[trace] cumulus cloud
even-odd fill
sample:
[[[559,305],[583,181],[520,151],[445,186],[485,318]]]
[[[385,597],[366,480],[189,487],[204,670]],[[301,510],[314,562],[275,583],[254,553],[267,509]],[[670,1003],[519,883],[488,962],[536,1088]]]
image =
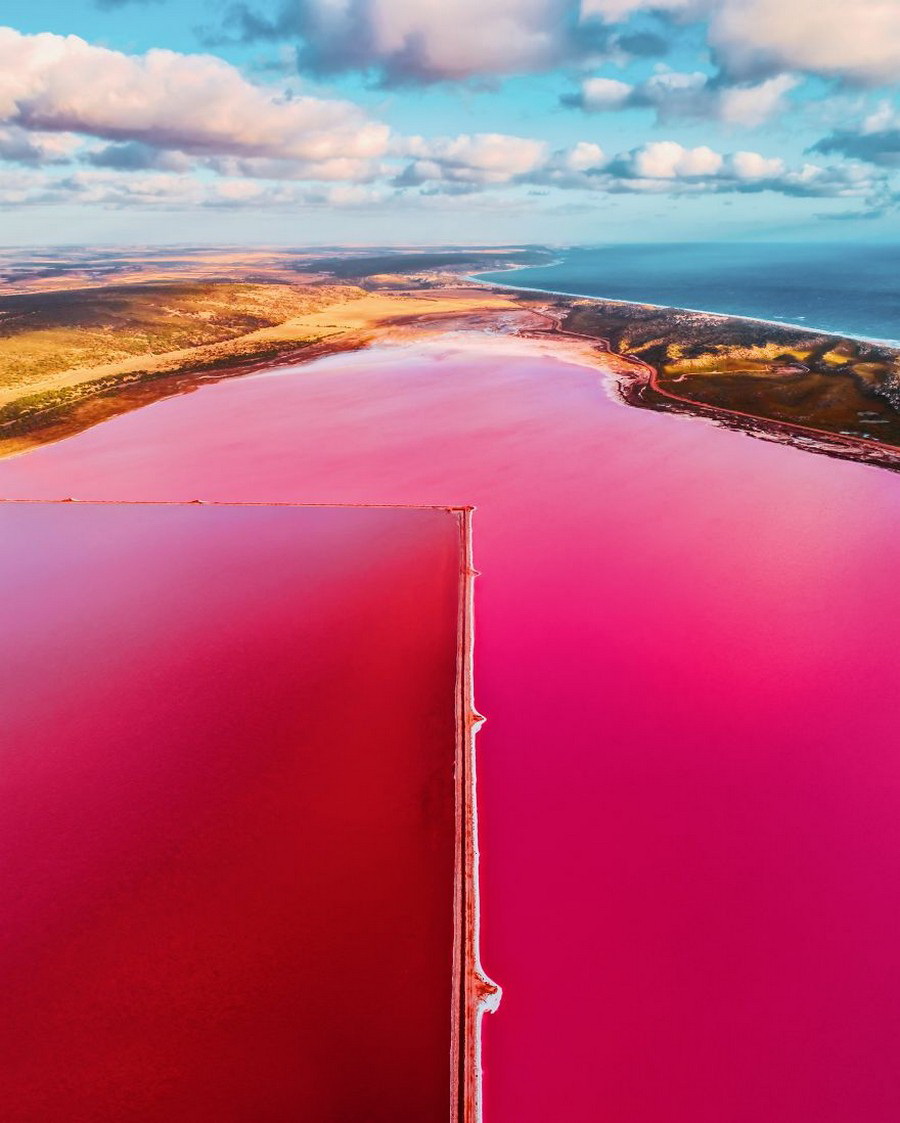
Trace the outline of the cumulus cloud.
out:
[[[729,166],[734,176],[742,182],[769,181],[775,181],[784,176],[786,169],[784,161],[778,157],[765,157],[758,153],[750,151],[739,151],[729,156]]]
[[[616,41],[587,0],[422,0],[284,0],[274,19],[265,16],[248,4],[233,5],[225,23],[243,39],[297,39],[300,71],[323,75],[353,70],[376,71],[385,84],[444,81],[549,70],[562,64],[599,55],[614,46],[620,51],[646,54],[665,49],[665,41],[649,32],[622,35]]]
[[[0,127],[0,159],[8,162],[34,166],[60,164],[68,163],[81,144],[80,138],[68,133],[59,134],[32,132],[17,126]]]
[[[689,148],[673,141],[656,141],[607,158],[598,147],[590,153],[584,144],[556,153],[530,177],[532,182],[560,188],[612,193],[688,195],[707,193],[716,194],[749,194],[767,191],[793,197],[866,199],[879,189],[879,180],[859,165],[824,166],[808,163],[798,168],[789,168],[783,160],[750,151],[720,153],[704,145]]]
[[[714,91],[715,115],[724,124],[751,127],[760,126],[783,111],[785,104],[785,95],[798,85],[798,78],[788,74],[778,74],[757,84],[730,86],[725,86]]]
[[[723,72],[732,81],[753,81],[792,71],[866,85],[888,84],[900,78],[900,5],[893,0],[753,0],[489,0],[416,0],[283,0],[274,18],[263,15],[251,3],[232,6],[228,22],[245,39],[292,39],[298,42],[301,69],[320,74],[357,70],[378,72],[386,82],[436,81],[543,71],[617,49],[642,54],[662,52],[667,44],[657,32],[633,26],[634,16],[662,17],[669,26],[707,24],[707,42]]]
[[[857,127],[836,130],[813,146],[813,151],[823,154],[838,154],[888,168],[900,168],[900,113],[888,103],[883,103],[876,111],[868,116]]]
[[[708,42],[730,74],[742,77],[751,77],[783,70],[794,70],[866,85],[886,84],[900,80],[900,5],[891,0],[854,0],[851,5],[844,0],[719,0],[713,9]]]
[[[566,169],[575,172],[584,172],[594,168],[600,168],[606,161],[606,157],[602,148],[595,143],[581,141],[563,153],[562,163]]]
[[[660,141],[646,144],[632,151],[625,162],[626,174],[635,179],[666,179],[706,177],[714,176],[722,169],[723,157],[706,146],[687,148],[674,141]]]
[[[36,169],[0,170],[0,206],[63,203],[105,207],[180,210],[215,208],[295,209],[303,207],[420,206],[448,197],[483,199],[485,207],[513,205],[529,194],[577,192],[583,196],[620,194],[684,196],[770,192],[797,198],[842,198],[862,202],[868,211],[889,191],[883,175],[859,164],[787,166],[783,160],[747,150],[724,154],[704,145],[686,147],[673,141],[656,141],[610,156],[597,144],[586,140],[551,154],[537,141],[489,134],[432,140],[412,137],[401,145],[413,156],[403,170],[371,183],[338,182],[318,185],[268,178],[266,167],[257,167],[258,177],[224,161],[216,177],[188,176],[134,165],[127,171],[99,164],[52,176]]]
[[[614,23],[642,11],[661,12],[682,23],[708,21],[707,41],[724,73],[733,79],[748,80],[793,71],[863,85],[890,84],[900,79],[900,4],[891,0],[758,0],[585,0],[585,10]]]
[[[626,82],[606,77],[595,77],[584,80],[580,92],[576,94],[565,95],[560,99],[564,105],[580,108],[593,112],[600,112],[631,107],[637,87]]]
[[[209,55],[184,55],[157,49],[136,57],[92,45],[76,37],[50,34],[24,35],[9,28],[0,28],[0,121],[21,129],[80,134],[133,146],[125,149],[108,150],[104,158],[122,167],[143,157],[149,167],[148,149],[172,150],[195,156],[226,155],[275,158],[299,162],[313,178],[318,165],[334,159],[373,160],[385,152],[390,134],[387,126],[370,120],[352,103],[308,97],[292,98],[251,83],[232,65]]]
[[[0,202],[75,202],[106,207],[137,206],[152,208],[222,207],[365,206],[399,200],[412,202],[442,195],[513,197],[539,190],[680,194],[771,191],[793,196],[865,198],[883,186],[884,172],[856,161],[788,168],[780,159],[753,152],[722,153],[707,145],[688,147],[665,139],[610,155],[592,139],[553,153],[541,139],[490,132],[433,137],[395,135],[349,102],[291,95],[286,90],[253,83],[223,59],[158,50],[135,56],[91,45],[80,39],[49,34],[25,35],[0,27],[0,159],[5,161]],[[588,80],[582,93],[594,109],[649,105],[659,113],[747,124],[768,113],[790,88],[791,78],[781,74],[729,88],[703,75],[666,72],[637,85],[606,78]],[[824,139],[816,148],[888,166],[900,161],[900,123],[891,107],[883,107],[853,132]],[[445,17],[429,0],[416,7],[401,5],[413,18]],[[529,0],[538,27],[546,4],[563,0]],[[490,16],[512,12],[513,0],[485,7]],[[351,4],[375,0],[330,0],[338,16]]]
[[[707,42],[722,69],[731,79],[746,80],[792,71],[863,85],[890,84],[900,79],[900,5],[893,0],[769,0],[590,0],[590,11],[610,21],[619,21],[639,11],[660,11],[681,22],[708,21]]]
[[[798,84],[798,78],[785,74],[776,75],[757,83],[730,85],[701,72],[687,73],[663,71],[636,85],[604,77],[593,77],[585,79],[579,92],[561,97],[562,104],[592,112],[599,112],[638,108],[653,109],[658,122],[663,124],[681,120],[716,120],[729,126],[758,127],[783,110],[785,95]]]
[[[502,134],[464,134],[454,138],[444,137],[427,139],[417,136],[399,140],[395,146],[395,155],[412,158],[398,179],[399,184],[407,185],[436,181],[483,186],[504,184],[525,175],[539,167],[546,160],[547,146],[543,141]]]
[[[614,194],[672,195],[777,193],[788,197],[866,199],[879,189],[882,180],[862,165],[845,163],[834,166],[807,163],[793,168],[780,158],[744,150],[724,154],[706,145],[688,147],[671,140],[655,141],[610,156],[595,142],[584,141],[551,153],[542,144],[520,137],[485,134],[432,140],[416,137],[397,143],[395,152],[413,158],[392,182],[402,191],[421,195],[455,195],[480,193],[507,186]]]

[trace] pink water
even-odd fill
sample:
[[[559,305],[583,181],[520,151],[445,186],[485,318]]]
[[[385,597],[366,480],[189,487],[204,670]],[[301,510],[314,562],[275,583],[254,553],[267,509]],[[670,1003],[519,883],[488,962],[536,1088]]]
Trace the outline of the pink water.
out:
[[[761,1123],[886,1123],[900,1118],[900,734],[900,667],[894,637],[900,612],[900,482],[894,475],[717,430],[705,423],[633,410],[610,399],[598,370],[542,352],[531,343],[459,336],[413,346],[380,348],[213,386],[154,405],[0,466],[0,495],[476,504],[477,616],[476,699],[489,719],[479,740],[484,964],[505,990],[500,1011],[485,1024],[486,1123]]]
[[[459,517],[446,511],[253,506],[0,503],[0,585],[6,592],[0,703],[0,1118],[5,1123],[384,1123],[446,1123],[450,1115],[454,923],[456,692],[461,551]]]

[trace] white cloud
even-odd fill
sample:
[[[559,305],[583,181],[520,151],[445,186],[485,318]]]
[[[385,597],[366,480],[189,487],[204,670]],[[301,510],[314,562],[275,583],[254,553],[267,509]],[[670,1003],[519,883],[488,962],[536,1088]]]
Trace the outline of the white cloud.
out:
[[[900,4],[895,0],[590,0],[590,10],[614,22],[639,11],[664,11],[685,22],[709,19],[708,43],[725,72],[734,78],[749,79],[792,70],[867,85],[889,84],[900,80]]]
[[[0,186],[0,202],[74,202],[105,207],[189,208],[220,207],[370,206],[447,194],[526,195],[522,188],[672,194],[773,191],[788,195],[864,197],[882,183],[884,174],[856,163],[788,168],[781,159],[749,151],[722,153],[706,145],[687,147],[670,140],[655,141],[609,157],[593,138],[553,154],[541,139],[488,132],[446,137],[391,137],[389,129],[349,102],[288,95],[284,90],[254,84],[223,59],[158,50],[134,56],[55,34],[26,35],[0,27],[0,159],[24,166],[4,171]],[[795,80],[785,73],[731,87],[701,74],[666,72],[635,86],[605,77],[587,80],[583,95],[598,109],[650,104],[660,114],[704,115],[729,124],[754,124],[775,111]],[[900,157],[900,128],[893,108],[881,107],[851,137],[826,138],[819,146],[886,166]],[[522,43],[541,40],[547,12],[572,13],[570,0],[504,0],[497,6],[485,5],[487,29],[517,13],[531,18],[536,39],[506,36],[521,58]],[[448,5],[437,0],[393,6],[393,0],[368,0],[385,17],[385,42],[393,44],[412,20],[446,22]],[[334,18],[340,22],[349,10],[350,0],[332,0]]]
[[[892,83],[900,79],[900,3],[892,0],[719,0],[710,25],[709,43],[729,71],[737,75],[752,75],[780,70],[794,70],[868,84]]]
[[[438,206],[440,197],[480,196],[486,209],[522,203],[525,188],[599,195],[621,193],[677,196],[771,192],[791,197],[855,199],[869,203],[887,191],[884,175],[858,164],[787,166],[781,159],[746,150],[723,154],[707,146],[686,147],[674,141],[652,142],[608,158],[595,142],[583,141],[556,153],[527,154],[514,143],[527,144],[526,138],[487,138],[475,136],[428,142],[414,137],[409,145],[423,154],[407,168],[415,172],[369,184],[342,182],[318,185],[233,176],[224,167],[219,178],[188,176],[158,171],[122,171],[106,168],[81,168],[64,175],[24,168],[0,170],[0,205],[59,204],[180,211],[214,208],[291,210],[309,208]]]
[[[739,151],[732,154],[729,158],[729,169],[736,179],[746,181],[763,180],[767,179],[773,180],[783,176],[786,170],[784,162],[781,158],[768,158],[751,151]]]
[[[324,74],[352,70],[377,70],[388,84],[470,79],[477,76],[540,72],[574,60],[596,57],[610,50],[611,39],[589,0],[395,0],[282,0],[275,17],[266,16],[253,0],[233,6],[226,22],[245,39],[298,39],[301,72]]]
[[[484,185],[491,184],[502,184],[533,171],[543,163],[547,154],[547,145],[542,141],[514,136],[491,133],[427,139],[422,137],[410,137],[398,142],[394,148],[397,155],[411,157],[413,161],[404,174],[407,182],[419,182],[427,180],[444,180]]]
[[[61,164],[69,162],[82,143],[81,138],[69,133],[45,133],[29,131],[17,126],[0,127],[0,158],[9,162],[31,165]]]
[[[157,49],[136,57],[93,45],[75,37],[49,34],[25,35],[0,27],[0,121],[29,130],[83,134],[112,141],[136,142],[156,148],[177,150],[197,156],[226,155],[293,160],[305,165],[308,176],[315,176],[316,166],[336,159],[367,160],[379,158],[387,148],[388,126],[368,120],[361,110],[350,103],[309,97],[287,98],[275,91],[249,83],[234,66],[209,55],[184,55]]]
[[[299,43],[301,70],[320,73],[376,69],[388,82],[435,81],[542,71],[611,53],[617,41],[614,31],[637,13],[661,13],[677,24],[708,23],[707,41],[723,71],[733,79],[752,80],[792,71],[872,85],[900,80],[900,4],[895,0],[451,0],[282,0],[277,16],[268,19],[253,7],[260,0],[250,0],[237,10],[237,27],[246,38],[294,39]]]
[[[798,84],[798,79],[789,74],[778,74],[756,85],[725,87],[718,91],[718,105],[717,116],[723,123],[748,127],[760,126],[781,112],[784,107],[784,96]]]
[[[564,166],[572,171],[581,172],[600,167],[605,163],[606,158],[602,148],[594,143],[581,141],[577,143],[564,154]]]
[[[723,157],[705,145],[689,149],[673,141],[661,141],[646,144],[634,150],[630,155],[631,172],[636,178],[668,179],[711,176],[717,174],[723,163]]]
[[[418,65],[443,77],[465,77],[474,74],[539,69],[552,65],[562,57],[562,24],[557,22],[564,9],[556,0],[458,0],[452,3],[441,0],[372,0],[362,5],[336,4],[331,0],[318,0],[317,9],[333,17],[341,9],[344,34],[357,36],[360,8],[368,15],[368,25],[372,32],[371,51],[376,58],[409,58],[415,67],[418,53]]]
[[[808,163],[798,168],[789,168],[782,159],[748,151],[721,154],[707,146],[688,148],[674,141],[660,141],[646,144],[595,163],[583,163],[574,155],[584,147],[584,143],[557,153],[530,177],[533,182],[556,188],[591,192],[682,195],[772,192],[792,197],[839,198],[870,198],[882,188],[883,180],[857,163],[825,166]]]
[[[598,112],[622,108],[626,106],[636,87],[620,80],[601,77],[587,78],[582,84],[581,91],[581,106],[590,111]]]
[[[682,25],[708,20],[708,43],[726,71],[736,78],[756,78],[792,70],[869,84],[888,83],[900,79],[900,4],[892,0],[489,0],[283,0],[279,14],[273,21],[244,6],[239,22],[246,37],[295,38],[301,42],[301,67],[320,72],[376,68],[392,81],[430,81],[540,71],[605,53],[615,41],[608,31],[640,12],[663,13]]]
[[[588,78],[584,81],[578,94],[564,97],[562,103],[581,108],[589,112],[598,112],[636,108],[648,108],[654,110],[658,121],[664,123],[680,120],[716,120],[730,126],[757,127],[784,109],[784,96],[799,83],[797,78],[786,74],[777,75],[755,84],[732,86],[719,83],[702,72],[686,73],[662,71],[635,85],[603,77]]]

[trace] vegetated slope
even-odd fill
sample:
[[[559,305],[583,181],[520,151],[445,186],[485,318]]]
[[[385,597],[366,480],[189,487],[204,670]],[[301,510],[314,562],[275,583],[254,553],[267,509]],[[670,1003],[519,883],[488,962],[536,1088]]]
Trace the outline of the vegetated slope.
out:
[[[666,393],[698,406],[743,413],[765,420],[804,426],[831,433],[900,447],[900,352],[886,345],[812,332],[790,326],[703,313],[605,301],[566,303],[561,326],[567,330],[606,339],[615,352],[636,356],[656,369],[659,395],[648,389],[642,396],[643,404],[670,409]]]
[[[328,305],[344,293],[333,287],[266,284],[185,282],[158,284],[120,284],[94,288],[0,297],[0,395],[8,399],[11,392],[33,389],[50,376],[78,368],[90,368],[137,356],[154,356],[233,339],[259,329],[269,327]]]

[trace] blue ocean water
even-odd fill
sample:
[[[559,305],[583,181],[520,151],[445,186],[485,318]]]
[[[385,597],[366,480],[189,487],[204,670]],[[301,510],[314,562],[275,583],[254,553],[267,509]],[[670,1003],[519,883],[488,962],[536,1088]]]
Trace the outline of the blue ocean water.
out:
[[[900,341],[900,245],[755,243],[618,244],[561,250],[555,264],[518,270],[478,274],[478,279],[533,289],[693,309],[763,319],[871,339]]]

